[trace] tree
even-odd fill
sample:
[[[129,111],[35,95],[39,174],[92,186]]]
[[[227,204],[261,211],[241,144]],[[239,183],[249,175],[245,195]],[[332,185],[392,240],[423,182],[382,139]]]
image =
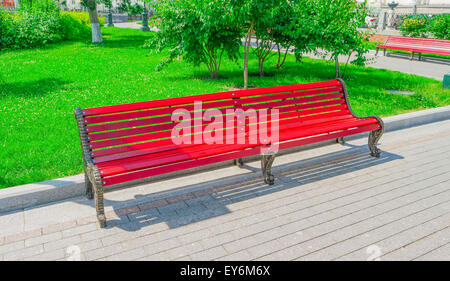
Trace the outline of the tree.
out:
[[[207,66],[211,79],[217,79],[220,68],[223,55],[227,54],[230,59],[235,60],[238,58],[241,34],[239,30],[231,24],[231,17],[230,15],[228,1],[224,0],[160,0],[154,5],[155,15],[162,19],[158,25],[159,31],[154,38],[149,40],[145,46],[157,52],[168,50],[169,54],[156,68],[160,69],[181,55],[187,61],[197,66],[204,63]]]
[[[352,62],[358,64],[363,64],[365,60],[363,55],[367,52],[363,43],[368,40],[368,35],[362,32],[357,29],[364,24],[364,20],[367,14],[366,3],[358,3],[354,0],[336,0],[332,1],[326,0],[316,0],[315,2],[313,14],[316,14],[317,21],[314,27],[317,33],[316,47],[320,48],[327,52],[331,53],[331,57],[335,62],[335,68],[336,78],[343,78],[352,54],[356,52],[356,59]],[[339,61],[339,55],[347,55],[347,60],[342,72]]]
[[[244,55],[243,59],[244,69],[244,89],[248,89],[248,57],[251,46],[251,38],[253,34],[256,40],[255,45],[252,49],[258,58],[260,76],[264,75],[263,69],[264,63],[268,58],[277,53],[272,52],[277,47],[278,59],[277,68],[281,67],[285,60],[290,47],[294,46],[294,53],[299,60],[302,53],[313,48],[313,42],[310,37],[315,33],[308,30],[312,29],[309,23],[313,19],[305,17],[309,13],[304,13],[314,2],[314,0],[274,0],[270,1],[264,0],[231,0],[233,20],[233,25],[238,27],[244,34]],[[285,48],[283,56],[281,50]]]
[[[283,10],[281,7],[284,1],[282,0],[259,0],[257,1],[252,1],[251,5],[250,16],[254,23],[253,27],[254,31],[254,35],[256,40],[255,45],[252,49],[254,53],[258,58],[259,76],[264,76],[263,66],[265,61],[269,58],[274,55],[273,51],[274,47],[274,32],[273,32],[275,25],[277,19],[280,15],[279,11]]]
[[[118,6],[118,10],[121,12],[125,12],[126,13],[130,16],[136,15],[138,14],[142,14],[144,9],[142,8],[144,7],[136,3],[135,4],[131,4],[131,0],[122,0],[122,3]],[[106,0],[109,1],[111,0]]]
[[[244,45],[243,64],[244,72],[243,70],[244,82],[244,89],[248,89],[248,61],[251,42],[252,35],[255,31],[255,16],[254,10],[257,0],[230,0],[230,13],[232,25],[237,28],[240,32],[240,38],[244,37]]]
[[[100,43],[103,41],[101,31],[101,29],[98,17],[97,10],[97,4],[96,0],[82,0],[82,4],[88,11],[90,19],[91,25],[92,39],[92,43]]]

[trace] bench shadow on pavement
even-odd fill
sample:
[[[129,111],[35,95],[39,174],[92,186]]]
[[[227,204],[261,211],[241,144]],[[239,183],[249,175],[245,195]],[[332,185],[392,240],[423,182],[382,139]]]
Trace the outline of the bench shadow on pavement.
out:
[[[421,62],[431,63],[438,64],[446,65],[450,66],[450,59],[434,57],[426,56],[422,55],[421,60]],[[392,57],[401,59],[410,60],[410,54],[402,53],[389,52],[385,55],[388,57]],[[418,61],[418,54],[415,54],[414,57],[413,61]]]
[[[157,209],[153,208],[139,213],[128,214],[129,221],[125,218],[108,220],[108,228],[116,227],[128,231],[136,231],[144,227],[159,223],[167,223],[170,228],[175,228],[227,214],[232,212],[227,205],[271,194],[296,187],[299,193],[313,189],[321,189],[328,186],[320,185],[319,181],[343,175],[348,175],[348,179],[355,177],[352,173],[402,158],[402,156],[383,151],[380,158],[369,157],[367,146],[355,146],[347,143],[344,150],[302,160],[276,166],[276,159],[273,169],[276,179],[275,184],[271,186],[264,183],[261,176],[256,176],[252,179],[220,186],[220,182],[226,179],[219,179],[201,184],[216,186],[210,189],[210,196],[205,196],[190,200],[189,206],[182,201],[164,206]],[[244,165],[244,169],[260,174],[260,169]],[[151,195],[135,195],[136,199],[151,198]],[[115,205],[118,201],[105,200],[105,205]],[[317,186],[312,187],[307,185],[318,182]],[[193,186],[187,186],[182,189],[188,189]],[[371,170],[366,170],[370,177]],[[306,202],[308,198],[301,200]],[[226,180],[230,181],[229,176]]]

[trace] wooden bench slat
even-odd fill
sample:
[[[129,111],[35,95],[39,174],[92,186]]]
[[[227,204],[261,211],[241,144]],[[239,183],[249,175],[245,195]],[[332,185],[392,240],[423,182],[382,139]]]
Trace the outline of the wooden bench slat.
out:
[[[305,110],[295,111],[291,108],[284,108],[280,110],[280,118],[296,116],[305,116],[304,119],[307,120],[315,118],[316,114],[333,111],[333,114],[339,115],[342,114],[349,114],[347,107],[344,103],[339,105],[322,107],[314,109]],[[169,144],[173,144],[172,140],[168,141],[166,140],[165,142],[157,141],[150,142],[146,142],[138,144],[117,147],[105,149],[97,150],[91,152],[93,158],[95,159],[99,157],[111,155],[128,152],[134,151],[138,151],[142,149],[147,149],[150,147],[159,146],[159,145],[163,146]],[[313,115],[307,118],[306,115]],[[282,113],[286,111],[288,113]],[[296,108],[298,106],[293,106]],[[162,147],[158,149],[163,149]]]
[[[156,124],[167,123],[172,123],[172,114],[174,110],[179,108],[171,108],[168,112],[168,114],[164,116],[126,121],[105,124],[97,125],[92,125],[87,127],[87,132],[90,134],[110,130],[115,130],[138,126],[152,125]],[[269,107],[271,106],[270,102],[274,102],[276,100],[281,100],[289,98],[296,98],[300,100],[303,96],[307,96],[317,94],[317,96],[321,96],[326,93],[342,93],[342,88],[334,88],[326,91],[322,90],[310,91],[302,93],[292,93],[280,95],[278,97],[268,98],[266,102],[260,104],[265,104]],[[228,108],[233,108],[237,106],[244,108],[248,108],[253,105],[247,103],[248,100],[230,100],[228,104],[227,103]],[[223,103],[219,106],[212,105],[207,103],[207,106],[203,107],[203,111],[206,111],[208,109],[215,109],[224,107]],[[193,105],[189,105],[189,107],[181,107],[178,109],[184,109],[192,113],[194,109]],[[122,119],[127,119],[131,115],[126,116],[122,115]],[[251,102],[256,101],[252,99]],[[137,117],[134,114],[133,117]],[[141,116],[144,117],[149,117],[147,116]]]
[[[415,53],[425,53],[441,55],[450,55],[450,40],[443,40],[423,38],[411,38],[405,37],[389,36],[385,43],[377,46],[377,50],[380,49],[390,49],[407,51]]]
[[[123,174],[111,177],[104,178],[103,181],[105,186],[113,185],[139,179],[182,170],[224,161],[247,157],[260,154],[260,147],[237,151],[225,154],[182,162],[177,163],[156,168],[147,169],[130,173]],[[328,140],[369,131],[373,131],[378,129],[381,127],[378,125],[372,125],[360,127],[354,129],[317,136],[309,138],[292,141],[280,144],[280,149],[285,149]]]
[[[155,139],[166,138],[170,137],[170,132],[156,132],[143,135],[132,136],[128,136],[116,139],[107,140],[103,140],[95,142],[90,142],[90,149],[96,149],[103,148],[120,145],[135,143],[149,140],[149,138]],[[330,105],[336,105],[346,103],[344,98],[334,99],[334,100],[312,103],[302,104],[297,106],[297,110],[303,109],[307,109]],[[273,103],[274,108],[281,106],[288,105],[296,102],[297,101],[287,100],[288,101],[277,102]],[[259,106],[252,106],[251,108],[257,110]],[[335,94],[336,97],[342,94]]]
[[[271,94],[283,92],[297,91],[320,88],[340,86],[339,81],[334,80],[320,82],[303,84],[270,87],[253,89],[233,91],[200,95],[183,97],[164,99],[151,101],[126,104],[92,108],[83,109],[83,115],[87,117],[95,115],[107,114],[145,109],[159,107],[164,107],[180,105],[192,103],[198,100],[206,101],[235,98],[258,95]]]
[[[106,156],[94,158],[94,163],[98,164],[112,161],[116,160],[125,159],[133,157],[159,153],[159,152],[172,151],[193,146],[197,146],[199,144],[188,144],[174,145],[172,141],[166,141],[164,145],[156,146],[151,143],[143,143],[140,149],[136,149],[128,151],[122,153],[110,154]],[[300,118],[287,119],[280,122],[281,124],[296,123],[296,127],[300,127],[313,124],[318,123],[327,118],[327,120],[340,120],[348,118],[355,118],[350,115],[348,111],[337,112],[339,113],[334,112],[322,114],[319,116],[314,116],[298,119]],[[250,124],[246,124],[246,134],[252,134]],[[221,131],[225,132],[230,128],[225,128]],[[224,143],[227,141],[225,139]]]
[[[162,153],[156,156],[154,155],[142,157],[138,157],[125,161],[118,162],[118,165],[106,166],[99,164],[98,166],[103,176],[105,177],[150,167],[168,164],[178,161],[193,159],[210,156],[219,153],[224,153],[239,149],[249,148],[262,145],[262,143],[258,140],[257,144],[233,144],[225,145],[217,144],[205,145],[198,147],[186,148],[177,153],[173,153],[172,151]],[[298,131],[297,127],[286,127],[280,126],[280,141],[285,141],[289,139],[312,136],[330,131],[335,131],[367,125],[376,123],[376,120],[368,119],[345,122],[339,122],[321,123],[309,126],[302,127],[302,129]]]
[[[164,130],[170,130],[179,123],[177,122],[172,122],[165,125],[149,126],[137,128],[126,129],[94,134],[89,134],[88,139],[92,141],[115,138],[146,133]],[[246,106],[242,108],[250,107],[256,109],[268,108],[272,108],[277,105],[286,105],[303,103],[314,102],[333,99],[340,98],[344,97],[342,93],[337,94],[323,95],[299,99],[292,99],[284,101],[280,101],[268,103],[261,103],[253,105]],[[226,109],[220,109],[221,110],[223,117],[226,113]],[[192,119],[187,119],[185,121],[194,120]]]
[[[310,118],[301,118],[287,119],[279,121],[278,120],[279,124],[286,124],[290,123],[297,122],[299,128],[302,124],[307,125],[319,122],[320,122],[324,119],[317,119],[317,117],[312,117]],[[160,146],[166,146],[172,144],[173,144],[173,140],[170,137],[170,133],[171,132],[167,133],[169,137],[166,139],[160,141],[150,142],[148,142],[144,143],[151,147],[153,146],[156,149],[160,150],[160,149],[165,151],[166,149]],[[341,118],[342,116],[346,117],[346,113],[342,113],[344,114],[335,114],[334,118]],[[225,132],[228,129],[232,129],[230,128],[224,128]],[[250,127],[251,126],[246,124],[246,128]],[[234,126],[233,129],[236,130],[236,126]],[[269,125],[271,124],[269,121]],[[322,116],[325,117],[327,116]],[[299,123],[302,122],[301,124]],[[95,157],[94,160],[96,159]]]
[[[162,108],[149,108],[145,110],[113,114],[90,117],[86,118],[86,125],[109,122],[148,117],[152,116],[171,115],[175,110],[180,109],[188,111],[194,111],[194,103]],[[267,97],[265,103],[269,103],[274,100],[292,98],[302,98],[307,96],[318,95],[329,93],[337,93],[342,91],[341,86],[321,89],[309,90],[301,92],[295,91],[297,92],[263,96]],[[253,98],[237,99],[231,99],[216,101],[216,100],[206,103],[202,103],[203,110],[225,107],[242,106],[248,103],[260,100],[261,97],[251,97]],[[88,132],[93,132],[98,131],[98,128],[90,129],[94,126],[88,126]],[[196,101],[201,101],[200,99]]]

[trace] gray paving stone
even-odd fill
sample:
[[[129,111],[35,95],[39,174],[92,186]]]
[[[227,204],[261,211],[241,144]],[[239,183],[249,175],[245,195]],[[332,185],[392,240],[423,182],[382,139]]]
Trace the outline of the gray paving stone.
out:
[[[140,258],[142,258],[146,256],[146,253],[144,249],[142,248],[138,248],[131,250],[122,252],[117,254],[113,254],[113,255],[106,258],[106,260],[111,261],[127,261],[136,260]]]
[[[39,255],[30,257],[24,258],[25,261],[54,261],[62,259],[64,259],[66,254],[64,249],[56,249],[58,250],[49,251]]]
[[[80,244],[81,240],[81,237],[79,236],[71,236],[71,237],[60,239],[58,239],[44,243],[44,248],[46,252],[49,252],[68,247],[74,245]]]
[[[42,245],[37,245],[31,247],[13,251],[8,253],[4,255],[4,260],[7,261],[15,261],[22,260],[29,257],[35,256],[44,252],[44,250]]]
[[[199,252],[203,250],[204,250],[201,244],[197,242],[193,242],[195,243],[186,244],[179,247],[173,248],[166,251],[166,253],[169,258],[169,260],[173,260],[178,259],[185,256],[189,256],[192,253]]]
[[[381,258],[384,260],[413,260],[442,246],[450,242],[450,226],[447,227],[427,236],[424,235],[421,239],[417,239],[413,242],[405,245],[407,241],[403,240],[401,246],[396,248],[394,245],[391,249],[391,252],[385,253]]]
[[[149,256],[162,252],[167,251],[167,250],[182,246],[181,242],[176,238],[170,238],[172,239],[165,240],[155,243],[154,243],[144,246],[144,249]]]
[[[114,255],[115,254],[121,253],[123,250],[120,244],[114,244],[109,246],[103,247],[85,252],[83,252],[83,254],[86,258],[88,260],[96,260]]]
[[[60,232],[57,232],[53,233],[44,235],[34,238],[30,238],[26,240],[25,241],[25,247],[29,247],[40,244],[43,244],[50,241],[54,241],[62,238],[62,233]]]
[[[193,260],[208,261],[216,259],[223,256],[227,255],[227,253],[223,247],[221,246],[216,246],[218,247],[211,248],[207,250],[195,253],[190,255],[190,256],[192,259]]]
[[[98,229],[96,224],[89,224],[87,225],[79,226],[69,229],[62,231],[62,234],[64,238],[76,235],[93,231]]]
[[[1,246],[0,247],[0,254],[3,254],[15,251],[20,250],[25,248],[25,244],[24,241],[17,241],[19,242],[15,242]]]
[[[436,249],[432,250],[432,251],[421,256],[413,260],[422,261],[449,261],[450,259],[450,243],[448,243]]]

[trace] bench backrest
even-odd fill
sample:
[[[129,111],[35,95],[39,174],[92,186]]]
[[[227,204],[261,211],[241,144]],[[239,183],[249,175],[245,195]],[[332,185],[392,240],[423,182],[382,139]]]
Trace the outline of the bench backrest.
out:
[[[172,121],[172,114],[177,110],[184,110],[192,114],[192,122],[195,117],[193,113],[196,102],[202,102],[202,111],[213,109],[219,110],[222,114],[226,114],[226,110],[239,108],[245,110],[252,109],[256,111],[267,109],[278,109],[279,113],[277,118],[280,125],[284,124],[334,116],[350,114],[343,88],[339,80],[332,80],[323,82],[243,90],[166,99],[143,102],[86,109],[82,110],[92,157],[95,163],[99,163],[168,150],[174,145],[171,136],[172,129],[180,122]],[[224,129],[229,129],[231,123],[224,123]],[[207,121],[203,123],[203,128],[208,125]],[[232,125],[234,129],[238,125],[234,123]]]
[[[428,38],[411,38],[405,37],[389,36],[385,44],[386,45],[401,46],[405,46],[415,48],[437,49],[438,50],[449,50],[450,52],[450,40],[426,39]]]

